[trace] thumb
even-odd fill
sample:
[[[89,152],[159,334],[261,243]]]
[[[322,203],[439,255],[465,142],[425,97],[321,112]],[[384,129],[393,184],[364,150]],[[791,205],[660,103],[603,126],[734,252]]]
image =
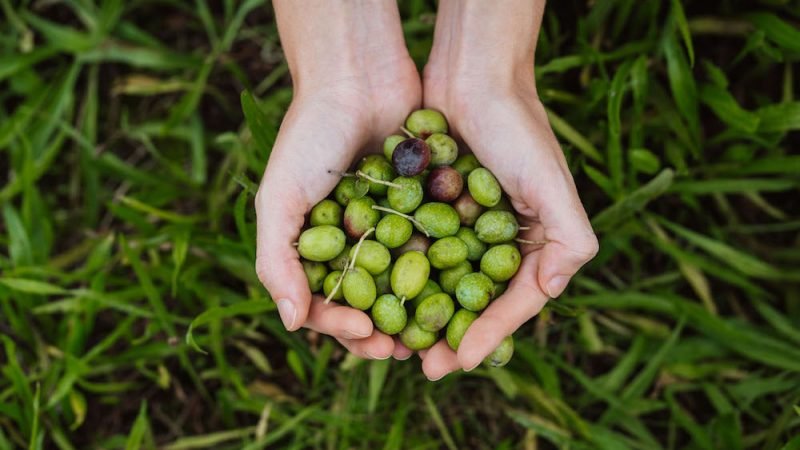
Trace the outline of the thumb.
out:
[[[268,170],[256,196],[257,240],[256,271],[260,280],[275,301],[281,318],[287,330],[294,331],[301,327],[306,321],[311,300],[311,294],[305,274],[297,252],[293,245],[297,239],[304,222],[304,214],[309,205],[300,191],[292,189],[293,183],[284,183],[272,176]]]

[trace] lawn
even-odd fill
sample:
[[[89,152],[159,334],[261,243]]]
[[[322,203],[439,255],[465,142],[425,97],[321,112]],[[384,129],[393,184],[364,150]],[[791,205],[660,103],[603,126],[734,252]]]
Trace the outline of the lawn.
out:
[[[254,192],[292,91],[269,2],[259,0],[0,1],[0,317],[0,449],[357,449],[800,449],[800,99],[800,1],[550,0],[538,46],[536,75],[539,90],[601,244],[600,254],[576,277],[566,293],[516,333],[517,353],[508,367],[454,374],[432,384],[421,374],[419,360],[366,362],[346,354],[332,339],[310,332],[287,333],[254,271]],[[404,29],[411,54],[422,67],[431,44],[435,7],[434,1],[401,1]]]

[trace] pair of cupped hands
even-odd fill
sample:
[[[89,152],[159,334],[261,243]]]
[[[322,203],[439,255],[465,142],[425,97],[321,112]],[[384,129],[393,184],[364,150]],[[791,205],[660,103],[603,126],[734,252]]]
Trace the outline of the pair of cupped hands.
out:
[[[290,332],[303,327],[332,336],[351,352],[366,359],[407,359],[414,354],[397,339],[377,331],[366,313],[341,304],[324,304],[321,296],[311,294],[294,242],[298,238],[309,210],[332,191],[339,180],[339,175],[366,153],[379,153],[384,138],[397,132],[409,113],[421,107],[436,109],[447,117],[452,135],[460,141],[460,152],[470,149],[484,166],[493,171],[520,217],[520,224],[530,227],[520,237],[547,243],[540,247],[522,246],[522,265],[505,293],[493,301],[470,327],[456,353],[442,340],[420,354],[424,374],[434,381],[457,369],[472,370],[506,337],[538,313],[549,299],[559,296],[577,270],[597,253],[598,245],[558,143],[549,126],[545,110],[537,96],[532,65],[507,76],[494,76],[448,70],[448,65],[429,60],[422,78],[407,53],[398,55],[382,54],[382,60],[347,69],[347,73],[327,74],[319,80],[295,81],[295,96],[285,116],[256,197],[257,227],[257,274],[275,301],[282,321]]]

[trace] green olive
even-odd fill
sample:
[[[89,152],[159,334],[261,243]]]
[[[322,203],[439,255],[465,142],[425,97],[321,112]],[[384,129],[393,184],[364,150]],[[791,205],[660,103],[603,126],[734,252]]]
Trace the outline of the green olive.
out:
[[[478,318],[478,314],[474,312],[464,309],[460,309],[454,313],[454,314],[447,326],[446,333],[446,339],[449,346],[453,351],[457,351],[463,338],[471,324]]]
[[[508,286],[508,282],[495,282],[494,285],[494,298],[498,298],[499,297],[507,290]]]
[[[469,191],[476,202],[483,206],[488,207],[494,206],[500,201],[502,190],[499,183],[492,173],[487,169],[482,167],[473,170],[469,175],[467,181]]]
[[[455,235],[460,227],[460,219],[457,213],[453,207],[445,203],[437,202],[431,202],[421,205],[415,212],[414,217],[419,224],[417,228],[421,231],[427,231],[430,236],[436,238],[441,238]]]
[[[383,153],[385,157],[388,161],[392,161],[392,157],[395,147],[401,142],[407,139],[407,137],[400,135],[390,135],[384,140],[383,147]]]
[[[419,206],[423,199],[423,190],[422,183],[418,179],[411,177],[398,177],[391,181],[403,187],[399,188],[392,186],[388,188],[387,197],[391,208],[401,213],[409,213],[413,211]]]
[[[453,295],[454,294],[458,283],[463,276],[473,272],[472,264],[468,261],[464,261],[453,268],[442,270],[439,275],[439,284],[443,292]]]
[[[345,244],[343,250],[333,259],[328,262],[328,266],[333,270],[343,271],[346,266],[347,268],[348,262],[350,249],[353,247],[349,244]]]
[[[334,191],[334,197],[339,204],[346,207],[351,200],[363,197],[369,192],[369,183],[365,180],[357,179],[353,177],[343,177],[337,185]]]
[[[359,166],[359,170],[376,179],[388,182],[392,180],[396,175],[391,163],[382,155],[375,154],[369,155],[363,158]],[[376,196],[385,196],[388,188],[387,185],[371,181],[368,181],[369,185],[369,194]]]
[[[355,265],[363,268],[373,275],[378,275],[387,269],[391,262],[391,255],[386,247],[374,240],[363,240],[359,249],[358,244],[351,249],[349,256],[351,260],[355,257]],[[358,255],[354,253],[358,247]]]
[[[514,351],[514,342],[512,336],[508,336],[503,339],[498,347],[489,355],[484,359],[483,363],[490,367],[501,367],[506,365],[512,358]]]
[[[424,330],[419,326],[413,318],[407,322],[405,327],[401,332],[399,336],[402,343],[408,348],[413,351],[419,351],[429,348],[435,344],[438,337],[437,333]]]
[[[388,214],[381,219],[377,224],[375,234],[376,240],[391,249],[399,247],[406,243],[412,235],[413,230],[413,226],[409,220],[403,217],[393,214]]]
[[[488,210],[495,211],[503,211],[514,212],[513,206],[507,196],[501,195],[500,201],[495,205]]]
[[[339,282],[339,278],[342,276],[342,271],[336,270],[329,273],[325,278],[323,285],[323,292],[326,297],[330,296],[331,293]],[[343,299],[343,294],[341,284],[335,294],[331,298],[334,300],[339,300]]]
[[[420,327],[427,331],[435,332],[445,327],[454,313],[455,307],[453,300],[447,293],[437,293],[429,296],[419,304],[415,311],[415,320]]]
[[[473,229],[466,227],[461,227],[457,233],[456,236],[466,244],[468,251],[467,256],[467,260],[472,261],[479,261],[483,254],[484,254],[488,247],[485,243],[480,240]]]
[[[411,113],[405,122],[405,126],[411,133],[424,139],[434,133],[448,133],[448,127],[447,122],[443,114],[438,111],[431,109],[420,109]]]
[[[477,235],[480,240],[489,244],[494,244],[507,242],[515,238],[519,230],[519,225],[515,217],[511,212],[503,211],[494,211],[490,210],[482,214],[475,223],[474,229]]]
[[[430,166],[434,166],[450,165],[455,161],[458,155],[458,147],[456,142],[448,135],[441,133],[432,133],[426,140],[431,152]]]
[[[373,278],[365,269],[356,266],[346,273],[342,283],[343,295],[348,304],[356,309],[365,310],[369,309],[375,301],[377,294],[375,283]]]
[[[302,265],[307,278],[310,290],[313,293],[319,292],[322,288],[323,283],[328,271],[327,266],[323,263],[314,261],[302,260]]]
[[[376,290],[378,295],[382,295],[386,294],[391,293],[390,276],[392,267],[391,265],[378,275],[373,276],[376,286]]]
[[[314,206],[311,211],[309,221],[311,226],[327,225],[340,226],[342,219],[342,208],[339,204],[332,200],[324,199]]]
[[[439,286],[434,280],[428,279],[425,286],[421,292],[417,296],[412,299],[412,303],[415,308],[424,300],[431,295],[442,292],[441,288]]]
[[[436,241],[428,248],[427,255],[432,267],[439,269],[447,269],[455,266],[467,259],[468,253],[467,245],[460,239],[454,236],[449,236]]]
[[[481,167],[480,163],[477,159],[473,154],[465,154],[460,156],[453,162],[452,167],[456,170],[466,179],[470,173],[475,169]]]
[[[519,250],[514,246],[507,244],[499,244],[488,249],[481,259],[480,264],[480,270],[495,282],[502,282],[511,279],[516,273],[519,268],[521,261],[521,256]]]
[[[402,255],[395,261],[390,278],[391,285],[393,293],[401,298],[410,299],[416,297],[423,290],[430,274],[430,265],[428,260],[423,253],[416,251],[410,251]]]
[[[341,229],[335,227],[330,225],[322,225],[307,229],[300,234],[298,245],[298,252],[304,258],[311,261],[323,262],[332,260],[344,249],[345,243],[345,236]]]
[[[487,276],[480,272],[472,273],[466,275],[461,278],[456,287],[456,297],[460,305],[464,308],[471,311],[482,311],[493,297],[494,293],[494,282]]]
[[[369,229],[376,226],[381,217],[379,211],[372,208],[376,201],[369,197],[361,197],[363,198],[353,199],[346,207],[344,213],[344,229],[348,236],[353,239],[358,239]]]
[[[407,321],[407,312],[401,301],[395,296],[391,294],[385,294],[377,298],[371,309],[371,315],[374,325],[385,334],[392,335],[399,333],[405,328]]]

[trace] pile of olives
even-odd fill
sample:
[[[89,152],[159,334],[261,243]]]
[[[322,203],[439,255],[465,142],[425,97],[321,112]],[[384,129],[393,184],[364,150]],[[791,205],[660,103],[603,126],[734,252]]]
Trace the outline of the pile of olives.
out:
[[[398,335],[404,346],[417,351],[431,347],[443,332],[449,346],[455,351],[469,327],[492,300],[501,294],[520,266],[521,258],[518,242],[529,242],[516,238],[521,227],[495,176],[471,154],[459,155],[457,142],[448,135],[448,124],[440,112],[428,108],[412,112],[402,129],[406,136],[392,135],[384,140],[383,155],[372,154],[361,159],[354,173],[345,173],[330,197],[315,205],[297,244],[311,291],[324,294],[327,301],[342,301],[359,310],[368,311],[377,329],[389,335]],[[506,365],[513,353],[513,340],[509,335],[484,362],[495,367]]]

